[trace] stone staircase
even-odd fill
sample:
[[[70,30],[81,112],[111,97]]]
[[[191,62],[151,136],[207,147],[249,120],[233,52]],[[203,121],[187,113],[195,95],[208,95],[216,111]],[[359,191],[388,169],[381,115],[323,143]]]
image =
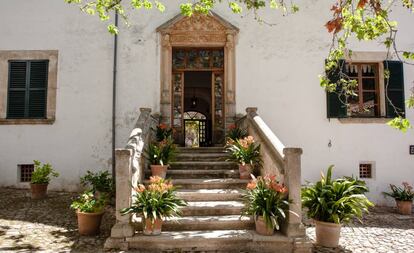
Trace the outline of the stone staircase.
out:
[[[242,189],[244,189],[248,181],[239,179],[237,163],[227,161],[227,155],[223,148],[212,147],[195,149],[185,148],[180,148],[176,161],[172,163],[167,173],[167,178],[171,178],[174,185],[178,187],[177,194],[188,202],[188,206],[182,209],[182,216],[164,221],[162,228],[162,236],[145,236],[141,234],[142,226],[139,218],[135,219],[133,224],[138,232],[132,237],[125,239],[127,247],[139,250],[139,252],[187,252],[191,253],[212,252],[295,252],[308,252],[308,244],[300,248],[300,243],[279,233],[271,237],[261,236],[254,232],[254,222],[252,218],[240,215],[244,206],[241,200]],[[146,169],[145,174],[147,179],[143,182],[148,185],[148,179],[151,173]]]

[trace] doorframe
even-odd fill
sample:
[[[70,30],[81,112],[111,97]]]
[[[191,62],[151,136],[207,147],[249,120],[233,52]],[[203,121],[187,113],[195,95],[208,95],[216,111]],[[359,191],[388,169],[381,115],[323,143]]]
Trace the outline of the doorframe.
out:
[[[212,11],[210,15],[195,14],[190,17],[185,17],[180,14],[157,28],[157,31],[160,35],[160,47],[161,51],[160,72],[160,80],[161,84],[160,91],[160,104],[161,122],[168,125],[171,125],[172,91],[172,51],[173,47],[213,48],[222,47],[224,50],[224,79],[224,107],[225,131],[229,125],[234,123],[236,115],[235,84],[235,47],[237,40],[237,36],[239,29],[228,22]]]

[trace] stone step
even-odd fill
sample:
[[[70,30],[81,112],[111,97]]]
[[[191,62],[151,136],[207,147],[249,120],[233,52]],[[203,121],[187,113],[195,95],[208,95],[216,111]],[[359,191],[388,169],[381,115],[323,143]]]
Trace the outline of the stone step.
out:
[[[170,168],[168,169],[175,170],[173,169],[182,170],[213,170],[217,169],[221,170],[225,169],[234,170],[238,170],[238,166],[237,163],[229,161],[188,161],[186,162],[171,162],[170,164]]]
[[[242,179],[234,179],[230,178],[224,179],[219,179],[215,178],[217,179],[173,179],[172,182],[178,189],[244,189],[249,181],[250,180]],[[149,180],[145,180],[143,184],[149,184]]]
[[[230,156],[226,153],[222,152],[218,153],[188,153],[184,152],[186,153],[178,153],[175,158],[176,158],[176,161],[226,161]]]
[[[170,169],[168,170],[167,171],[167,178],[177,179],[204,178],[240,178],[240,175],[238,170],[178,170]],[[147,177],[148,179],[151,175],[151,170],[145,170],[146,179]]]
[[[122,238],[115,238],[111,237],[106,240],[104,247],[107,249],[121,248],[126,250],[130,249],[134,252],[147,253],[246,253],[310,253],[312,249],[312,242],[305,238],[290,238],[277,231],[273,236],[263,236],[258,234],[253,230],[204,230],[202,231],[163,231],[159,236],[146,236],[139,232],[132,237]]]
[[[180,153],[194,153],[192,154],[201,153],[225,153],[225,148],[223,147],[204,147],[194,148],[182,147],[178,147],[177,150]]]
[[[207,216],[228,215],[241,215],[244,205],[241,201],[203,201],[201,202],[188,202],[188,206],[182,208],[182,216]]]
[[[178,189],[177,194],[179,197],[187,201],[236,201],[241,199],[242,195],[242,191],[238,189]]]
[[[219,216],[213,215],[215,216],[188,216],[169,218],[163,221],[162,230],[165,231],[179,231],[208,230],[221,230],[225,229],[228,230],[251,229],[254,227],[254,220],[250,217],[246,217],[238,215],[229,215]],[[140,217],[136,217],[132,220],[134,225],[138,231],[142,231],[142,225]]]

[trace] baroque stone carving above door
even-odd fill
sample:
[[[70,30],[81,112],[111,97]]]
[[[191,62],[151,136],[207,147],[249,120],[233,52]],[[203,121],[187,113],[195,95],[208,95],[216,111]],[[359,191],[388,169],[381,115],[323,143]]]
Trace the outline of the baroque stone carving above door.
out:
[[[236,114],[235,111],[235,49],[234,47],[239,29],[214,13],[207,15],[193,15],[190,17],[186,17],[179,14],[156,29],[160,33],[161,56],[161,96],[160,100],[161,104],[160,108],[162,117],[162,122],[169,124],[171,120],[171,100],[172,52],[172,47],[221,47],[224,49],[225,59],[224,73],[225,79],[225,121],[226,125],[231,124],[234,120]]]

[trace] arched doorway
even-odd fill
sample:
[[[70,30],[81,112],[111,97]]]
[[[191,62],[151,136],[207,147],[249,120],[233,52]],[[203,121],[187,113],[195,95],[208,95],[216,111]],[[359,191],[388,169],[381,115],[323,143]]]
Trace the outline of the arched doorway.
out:
[[[211,134],[205,142],[206,145],[224,145],[225,131],[228,125],[234,123],[235,113],[235,63],[234,46],[238,29],[214,13],[210,15],[194,15],[190,17],[177,16],[161,26],[157,30],[161,35],[161,110],[162,122],[172,126],[175,131],[175,139],[178,144],[185,145],[185,129],[184,118],[185,112],[191,110],[200,112],[206,116],[207,123],[211,128]],[[204,108],[196,108],[203,105],[204,103]],[[189,108],[192,104],[194,108]]]

